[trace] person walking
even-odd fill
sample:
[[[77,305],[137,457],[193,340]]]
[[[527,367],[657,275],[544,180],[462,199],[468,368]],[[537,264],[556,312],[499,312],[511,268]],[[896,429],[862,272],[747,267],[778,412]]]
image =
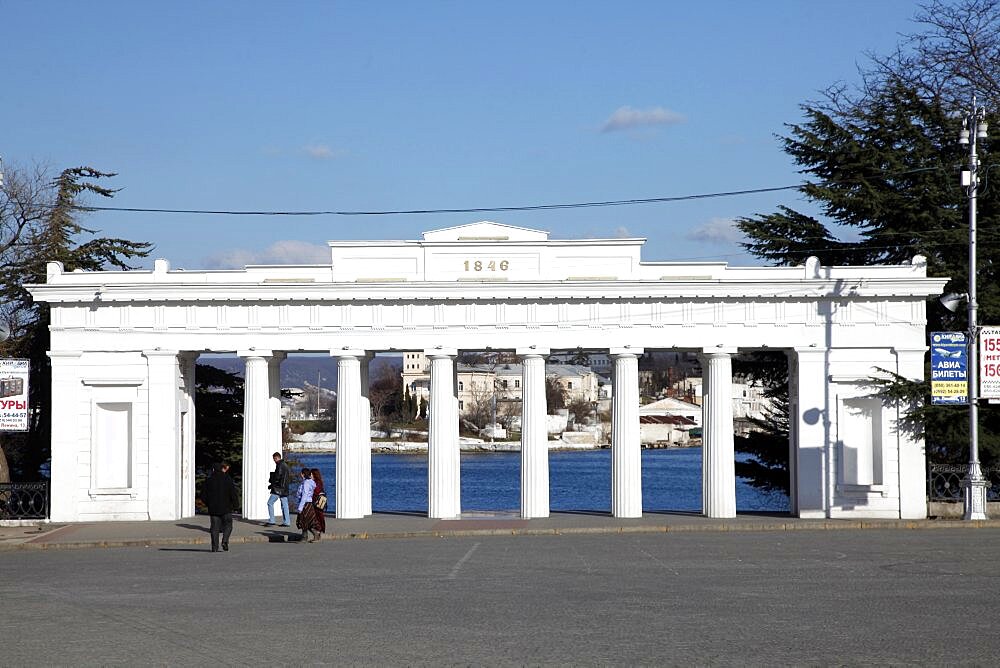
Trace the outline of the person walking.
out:
[[[319,541],[326,529],[325,516],[325,511],[327,504],[327,497],[321,472],[318,468],[312,468],[311,472],[315,487],[313,494],[313,505],[316,510],[316,516],[313,524],[314,528],[312,530],[313,536],[312,541]]]
[[[300,473],[302,480],[299,489],[299,500],[297,508],[297,526],[301,532],[301,540],[306,540],[308,533],[315,523],[316,514],[316,510],[313,504],[313,497],[315,489],[315,483],[312,478],[312,474],[311,469],[303,467]]]
[[[212,468],[212,472],[203,484],[202,493],[202,499],[208,510],[210,518],[211,548],[212,552],[218,552],[220,547],[220,531],[222,551],[229,551],[229,542],[233,527],[232,514],[240,505],[239,494],[235,484],[231,477],[226,472],[227,466],[222,463],[215,463]]]
[[[270,495],[267,502],[268,507],[269,519],[267,526],[276,526],[274,507],[275,501],[280,501],[283,520],[283,526],[291,526],[288,499],[291,473],[288,465],[283,461],[281,452],[274,452],[272,456],[275,463],[275,469],[270,476]]]

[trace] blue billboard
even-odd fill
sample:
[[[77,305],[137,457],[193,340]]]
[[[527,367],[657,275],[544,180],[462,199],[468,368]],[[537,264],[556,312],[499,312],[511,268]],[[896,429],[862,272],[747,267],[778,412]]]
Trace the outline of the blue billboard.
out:
[[[931,360],[931,390],[932,404],[941,404],[964,405],[968,403],[968,351],[966,334],[962,332],[932,332],[930,336]]]

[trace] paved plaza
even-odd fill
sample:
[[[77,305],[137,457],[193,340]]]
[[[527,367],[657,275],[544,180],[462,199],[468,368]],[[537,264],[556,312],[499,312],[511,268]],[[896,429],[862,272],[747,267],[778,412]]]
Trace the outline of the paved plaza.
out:
[[[998,580],[996,560],[1000,529],[993,527],[893,529],[763,530],[747,526],[725,531],[697,529],[694,521],[684,530],[585,532],[523,536],[499,527],[490,535],[476,529],[484,523],[471,520],[453,532],[368,540],[325,540],[314,544],[256,541],[234,543],[231,552],[210,554],[205,543],[147,539],[148,546],[65,549],[12,548],[0,551],[0,623],[4,630],[2,665],[208,664],[282,665],[292,663],[402,665],[422,664],[735,665],[995,664],[1000,645],[993,621]],[[238,524],[237,535],[254,535],[248,525]]]

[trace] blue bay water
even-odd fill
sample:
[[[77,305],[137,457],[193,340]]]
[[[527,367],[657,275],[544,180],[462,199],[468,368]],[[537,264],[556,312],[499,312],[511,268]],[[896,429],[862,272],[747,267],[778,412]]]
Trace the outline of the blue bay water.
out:
[[[611,504],[611,450],[601,450],[549,453],[551,511],[586,511],[609,512]],[[643,511],[701,511],[701,448],[642,450]],[[461,500],[463,512],[484,511],[517,511],[520,503],[520,453],[478,453],[461,455]],[[427,455],[372,454],[373,510],[377,512],[402,512],[427,513]],[[787,495],[761,492],[737,478],[737,510],[742,511],[788,511]],[[322,470],[333,512],[336,455],[330,454],[288,453],[289,462]]]

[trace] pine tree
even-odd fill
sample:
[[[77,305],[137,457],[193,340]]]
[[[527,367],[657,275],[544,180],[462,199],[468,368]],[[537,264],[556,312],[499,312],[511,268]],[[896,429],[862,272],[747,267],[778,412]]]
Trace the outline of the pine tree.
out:
[[[920,7],[915,20],[921,31],[903,36],[896,51],[887,56],[872,55],[859,91],[838,87],[828,88],[822,101],[803,105],[805,121],[790,127],[782,146],[809,179],[800,192],[819,213],[817,217],[784,205],[773,213],[739,218],[738,225],[749,239],[744,245],[751,253],[776,265],[797,265],[813,254],[825,264],[905,263],[918,253],[928,259],[928,275],[951,277],[946,290],[965,293],[968,282],[968,205],[957,175],[967,162],[966,150],[957,143],[961,112],[966,110],[974,92],[986,106],[994,128],[1000,101],[1000,0],[934,0]],[[967,408],[930,405],[930,383],[897,378],[879,384],[885,400],[898,402],[910,411],[898,427],[925,438],[928,458],[933,461],[965,462],[969,443]],[[989,140],[978,147],[985,181],[979,189],[977,287],[980,323],[1000,323],[1000,285],[996,260],[1000,239],[997,188],[990,182],[1000,162],[990,157]],[[740,445],[768,469],[781,468],[780,459],[787,450],[787,422],[778,418],[770,424],[771,444]],[[1000,411],[997,406],[980,405],[980,445],[983,463],[1000,460]],[[927,306],[928,330],[967,330],[966,314],[951,314],[933,300]],[[763,483],[774,471],[743,467]],[[774,368],[783,373],[787,366],[779,360]]]
[[[737,223],[749,239],[744,245],[751,253],[777,264],[797,264],[813,254],[826,264],[906,263],[918,254],[927,257],[929,276],[950,276],[949,290],[963,293],[968,282],[968,228],[966,192],[959,186],[959,171],[965,163],[965,152],[957,142],[960,121],[936,100],[922,99],[917,91],[898,81],[890,81],[877,94],[870,90],[865,98],[850,105],[838,98],[827,106],[805,105],[806,122],[791,126],[789,136],[783,139],[784,147],[810,179],[800,192],[821,211],[827,223],[784,206],[772,214],[742,218]],[[898,378],[892,387],[884,386],[887,397],[919,406],[905,426],[926,438],[929,453],[939,461],[963,461],[968,443],[967,412],[959,408],[929,406],[929,383],[911,383]],[[980,189],[978,212],[978,297],[981,322],[1000,322],[1000,286],[995,253],[1000,246],[997,190],[988,186]],[[932,300],[927,307],[929,330],[964,330],[967,326],[965,313],[952,314]],[[981,414],[983,461],[988,463],[1000,453],[993,426],[997,424],[996,410],[985,407]],[[979,151],[986,174],[993,165],[987,145]]]
[[[51,376],[48,357],[50,312],[47,303],[34,303],[24,285],[45,282],[47,262],[60,261],[67,272],[77,269],[93,271],[109,268],[129,269],[131,260],[148,256],[151,244],[92,235],[97,231],[82,226],[77,218],[86,208],[81,201],[88,195],[112,197],[116,191],[97,184],[96,180],[116,176],[87,167],[65,169],[56,179],[50,179],[43,170],[12,170],[5,173],[4,187],[0,191],[0,315],[12,332],[10,338],[0,344],[0,356],[30,359],[29,395],[30,415],[28,433],[3,434],[3,447],[0,457],[0,477],[6,467],[5,455],[9,457],[12,477],[35,480],[50,454],[50,418]]]
[[[241,479],[242,467],[244,380],[237,374],[209,365],[197,364],[195,373],[196,395],[195,399],[197,432],[196,443],[196,468],[206,472],[214,462],[228,462],[231,466],[231,475],[237,480]]]

